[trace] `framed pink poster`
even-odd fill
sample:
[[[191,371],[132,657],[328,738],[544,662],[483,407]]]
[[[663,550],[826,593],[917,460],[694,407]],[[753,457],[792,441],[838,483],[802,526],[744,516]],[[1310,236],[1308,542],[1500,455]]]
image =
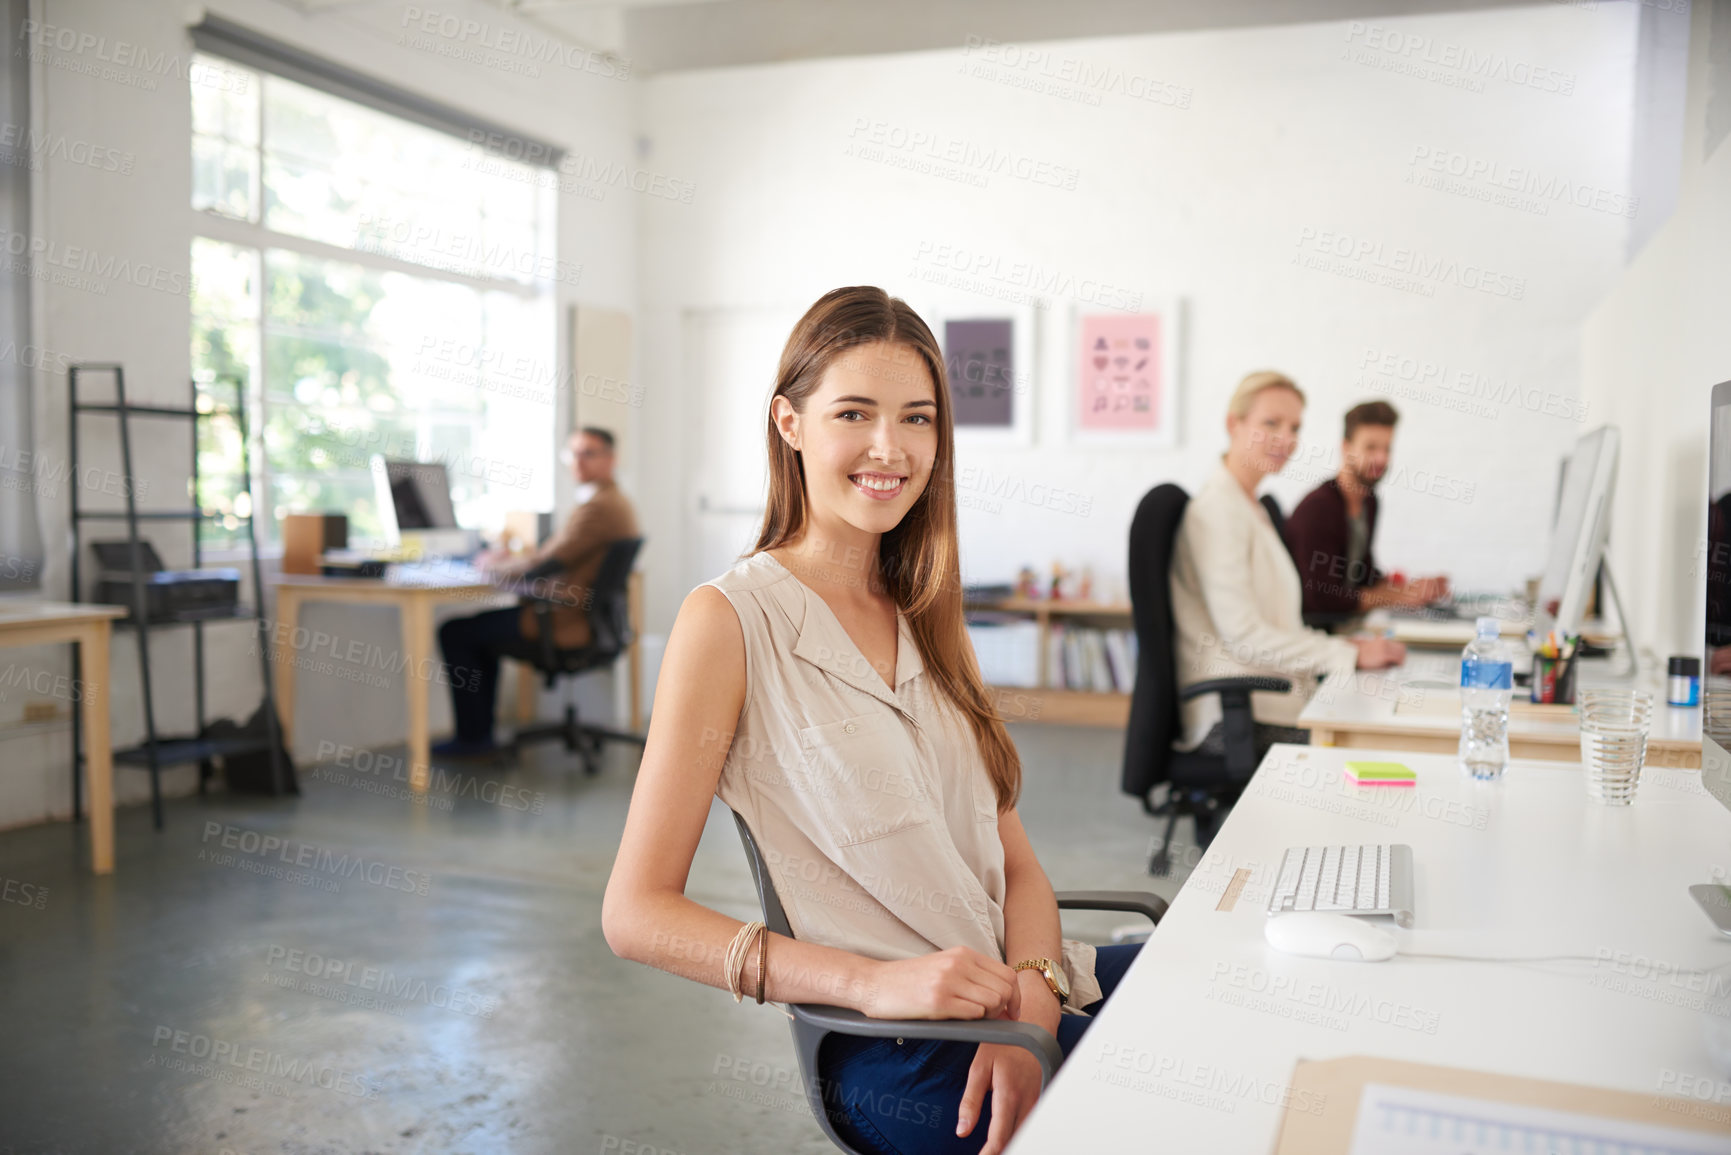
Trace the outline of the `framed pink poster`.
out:
[[[1080,441],[1132,441],[1147,444],[1175,444],[1177,427],[1176,334],[1177,309],[1175,305],[1155,311],[1132,314],[1079,314],[1076,318],[1076,384],[1072,423],[1074,438]]]

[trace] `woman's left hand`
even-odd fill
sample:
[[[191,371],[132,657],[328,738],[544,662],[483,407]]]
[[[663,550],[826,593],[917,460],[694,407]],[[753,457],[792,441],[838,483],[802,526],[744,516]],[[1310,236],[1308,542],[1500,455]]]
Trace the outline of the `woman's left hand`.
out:
[[[983,1044],[978,1047],[960,1105],[957,1132],[958,1136],[969,1136],[977,1124],[986,1092],[990,1090],[993,1100],[987,1140],[979,1155],[1001,1155],[1042,1092],[1041,1066],[1030,1052],[1018,1046]]]

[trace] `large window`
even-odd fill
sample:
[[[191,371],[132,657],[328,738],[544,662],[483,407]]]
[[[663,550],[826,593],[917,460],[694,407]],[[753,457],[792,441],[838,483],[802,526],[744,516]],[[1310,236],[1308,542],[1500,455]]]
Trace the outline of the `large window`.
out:
[[[281,516],[293,512],[345,512],[352,537],[376,537],[382,530],[371,467],[373,455],[445,463],[459,521],[470,526],[498,525],[508,511],[552,507],[554,464],[555,347],[552,286],[565,272],[551,256],[553,196],[538,170],[475,151],[461,140],[279,77],[200,58],[218,82],[193,85],[193,205],[203,222],[193,243],[192,360],[201,406],[225,405],[240,381],[253,419],[253,492],[239,495],[240,438],[223,422],[209,422],[199,448],[203,506],[231,515],[205,527],[210,544],[232,542],[245,530],[237,518],[256,500],[262,542],[277,540]]]

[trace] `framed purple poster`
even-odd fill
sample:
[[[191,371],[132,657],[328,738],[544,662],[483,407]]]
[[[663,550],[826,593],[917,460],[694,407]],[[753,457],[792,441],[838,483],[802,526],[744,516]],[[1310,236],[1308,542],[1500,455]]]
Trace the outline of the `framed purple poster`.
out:
[[[945,320],[943,345],[955,426],[1007,429],[1014,428],[1015,382],[1014,321],[1010,318]]]
[[[976,306],[942,300],[917,304],[916,309],[940,339],[957,441],[980,444],[1031,445],[1034,417],[1033,372],[1036,358],[1034,309],[1021,305]]]

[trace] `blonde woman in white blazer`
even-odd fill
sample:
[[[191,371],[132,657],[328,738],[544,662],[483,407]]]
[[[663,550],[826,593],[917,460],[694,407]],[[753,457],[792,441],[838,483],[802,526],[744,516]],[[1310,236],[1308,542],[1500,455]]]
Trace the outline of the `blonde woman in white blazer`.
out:
[[[1244,377],[1231,397],[1225,422],[1230,444],[1220,464],[1187,505],[1178,534],[1170,577],[1180,687],[1215,678],[1259,675],[1285,677],[1294,683],[1289,694],[1258,692],[1253,697],[1258,752],[1277,741],[1306,742],[1309,734],[1295,725],[1320,676],[1333,672],[1394,666],[1405,660],[1404,646],[1384,638],[1338,638],[1302,625],[1302,582],[1285,545],[1255,492],[1265,478],[1279,472],[1296,450],[1305,401],[1301,389],[1283,374],[1264,370]],[[1216,695],[1201,695],[1184,703],[1180,749],[1223,753],[1220,707]]]

